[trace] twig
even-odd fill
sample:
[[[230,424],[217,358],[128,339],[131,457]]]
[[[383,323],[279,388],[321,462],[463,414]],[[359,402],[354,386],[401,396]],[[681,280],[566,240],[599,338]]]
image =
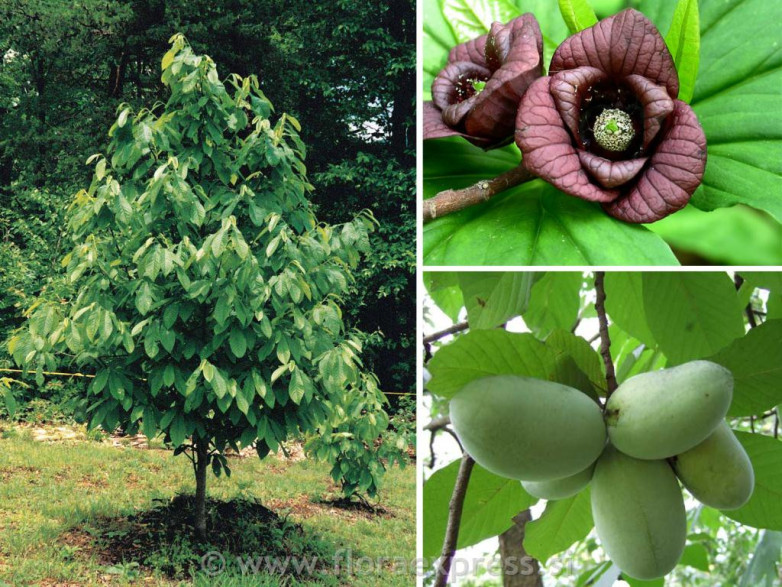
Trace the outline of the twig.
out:
[[[444,190],[432,198],[424,201],[423,206],[423,219],[424,223],[446,215],[486,201],[498,193],[537,177],[520,164],[520,165],[492,179],[481,181],[469,187],[457,190]]]
[[[595,306],[599,321],[600,347],[600,352],[605,366],[607,387],[606,396],[606,403],[617,387],[614,367],[610,352],[610,339],[608,331],[608,325],[605,307],[605,301],[606,297],[604,285],[605,272],[599,271],[595,273],[595,279],[596,299]]]
[[[426,336],[424,336],[423,341],[424,344],[430,344],[446,336],[460,332],[468,329],[469,327],[468,322],[465,321],[451,326],[441,331],[436,332]]]
[[[434,432],[441,429],[447,427],[451,422],[449,416],[442,416],[437,418],[433,419],[427,424],[422,428],[426,431]]]
[[[452,496],[449,505],[449,515],[442,552],[434,585],[436,587],[445,587],[447,582],[458,539],[459,529],[465,497],[470,476],[475,462],[466,452],[462,458]]]
[[[458,436],[455,432],[455,431],[448,427],[445,427],[440,430],[450,435],[455,441],[459,447],[462,453],[463,451],[464,453],[464,448]]]

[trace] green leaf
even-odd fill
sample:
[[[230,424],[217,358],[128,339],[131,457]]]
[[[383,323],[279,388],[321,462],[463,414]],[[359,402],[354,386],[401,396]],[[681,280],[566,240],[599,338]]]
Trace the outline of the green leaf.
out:
[[[0,382],[0,394],[1,392],[5,403],[5,406],[9,416],[13,417],[16,412],[17,404],[14,396],[12,391],[9,386],[2,382]]]
[[[570,330],[576,323],[580,307],[580,291],[584,279],[581,272],[565,271],[566,272],[549,271],[533,285],[527,309],[523,312],[524,322],[538,338],[544,338],[555,329]]]
[[[733,341],[730,345],[711,357],[711,360],[724,366],[732,372],[734,379],[734,387],[733,400],[728,414],[733,417],[759,415],[782,402],[782,320],[769,320],[763,324],[752,329],[744,336]]]
[[[745,0],[727,9],[720,0],[701,0],[701,55],[700,70],[692,103],[706,134],[708,149],[708,162],[702,188],[693,196],[693,203],[704,210],[741,203],[768,211],[777,221],[782,222],[782,169],[782,53],[778,49],[779,32],[778,24],[782,19],[782,3],[762,0]]]
[[[679,364],[695,359],[708,357],[743,335],[744,329],[741,306],[733,282],[727,274],[720,272],[645,272],[642,277],[643,301],[649,329],[671,364]]]
[[[739,271],[742,278],[754,287],[765,289],[775,292],[782,293],[782,273],[773,271]]]
[[[229,338],[229,344],[232,352],[237,358],[241,358],[245,355],[247,348],[247,343],[246,338],[242,330],[235,328],[231,332]]]
[[[173,349],[176,342],[176,333],[172,330],[163,328],[161,329],[159,338],[162,346],[169,354]]]
[[[558,2],[561,14],[571,33],[574,34],[597,23],[597,18],[594,11],[586,0],[558,0]]]
[[[204,360],[201,367],[202,368],[202,372],[206,381],[211,383],[213,379],[215,374],[215,370],[214,366],[210,363],[208,361]]]
[[[778,565],[782,557],[782,532],[765,530],[757,545],[745,572],[738,587],[773,587],[779,584],[779,574]]]
[[[673,57],[679,77],[680,86],[678,99],[689,103],[692,98],[698,69],[700,40],[698,0],[679,0],[674,13],[672,22],[665,39],[667,45]]]
[[[185,425],[185,421],[183,416],[181,413],[177,413],[174,418],[169,429],[169,433],[173,447],[179,447],[184,441],[186,436]]]
[[[551,0],[515,0],[522,12],[532,12],[537,19],[543,35],[544,55],[543,65],[547,68],[557,47],[570,33],[566,23],[562,17],[559,8],[558,3]],[[615,8],[611,13],[618,12],[622,8]],[[593,6],[597,7],[597,2],[593,2]]]
[[[458,282],[461,290],[471,329],[487,329],[494,328],[504,323],[511,318],[519,315],[526,309],[534,276],[528,272],[458,272]]]
[[[688,566],[705,572],[709,572],[709,553],[704,544],[695,542],[697,543],[691,543],[686,546],[683,554],[678,564]]]
[[[556,353],[530,334],[511,333],[503,330],[478,330],[469,332],[459,337],[453,342],[441,348],[430,361],[429,368],[432,378],[428,385],[429,391],[445,398],[450,398],[469,382],[477,378],[503,374],[514,374],[552,380],[556,372]]]
[[[782,530],[782,442],[772,437],[738,431],[734,432],[751,460],[755,475],[755,489],[748,503],[739,509],[721,512],[726,516],[743,524],[757,528],[763,528],[777,531]]]
[[[173,63],[175,55],[175,50],[170,50],[164,54],[161,64],[161,68],[164,70],[166,69]]]
[[[237,407],[243,414],[247,415],[250,405],[250,404],[244,394],[242,389],[239,389],[237,393],[235,398]]]
[[[472,471],[465,498],[457,545],[461,549],[501,533],[511,527],[513,517],[538,501],[524,491],[519,481],[502,478],[490,473],[476,463]],[[455,483],[460,461],[456,461],[437,471],[424,483],[423,494],[424,509],[423,532],[423,553],[425,557],[436,558],[441,552],[448,516],[448,506]]]
[[[584,339],[565,330],[555,330],[547,338],[545,342],[546,347],[553,351],[556,357],[556,381],[580,390],[596,399],[596,390],[604,395],[606,384],[602,361],[597,351]]]
[[[612,321],[625,332],[642,342],[648,347],[655,347],[656,343],[648,326],[643,303],[642,284],[642,274],[638,272],[607,272],[604,281],[606,296],[605,304],[606,310]]]
[[[144,409],[142,419],[142,432],[150,441],[157,435],[157,424],[154,407],[146,406]]]
[[[703,211],[689,204],[684,209],[648,226],[651,230],[663,238],[674,248],[698,255],[718,265],[782,265],[782,249],[779,245],[782,240],[782,226],[769,215],[744,205],[738,205],[728,208],[722,208],[709,212]],[[737,177],[736,181],[743,181],[742,177]]]
[[[465,42],[487,33],[490,29],[493,22],[506,23],[520,14],[519,9],[507,0],[442,0],[442,12],[452,29],[458,43]]]
[[[424,226],[424,263],[429,265],[676,265],[677,261],[667,245],[657,236],[642,226],[624,223],[610,218],[599,206],[562,193],[541,180],[535,180],[497,195],[487,202],[435,220]],[[440,139],[424,141],[424,196],[431,197],[444,189],[464,187],[497,175],[519,164],[518,150],[514,146],[486,153],[462,140]]]
[[[427,292],[435,303],[454,323],[458,321],[460,311],[464,305],[463,295],[458,280],[458,274],[455,272],[441,271],[442,272],[424,272],[423,279]]]
[[[564,551],[576,542],[586,537],[594,525],[591,512],[590,490],[587,488],[574,496],[565,500],[549,501],[544,512],[541,517],[528,523],[525,528],[524,547],[529,554],[537,559],[543,564],[552,556]]]

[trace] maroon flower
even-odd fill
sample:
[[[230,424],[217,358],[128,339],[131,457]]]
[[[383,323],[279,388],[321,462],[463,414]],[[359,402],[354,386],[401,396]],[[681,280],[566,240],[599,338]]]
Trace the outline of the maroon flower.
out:
[[[494,22],[489,33],[451,49],[446,67],[439,73],[432,85],[432,102],[424,102],[424,139],[460,135],[475,145],[488,149],[508,144],[513,138],[516,114],[520,98],[532,82],[542,75],[542,36],[537,22],[532,14],[525,14],[505,24]]]
[[[639,11],[628,9],[566,39],[556,51],[551,61],[550,76],[536,80],[522,98],[516,121],[516,141],[523,154],[524,166],[564,192],[591,201],[601,202],[607,212],[618,219],[635,223],[656,221],[684,207],[701,181],[706,161],[706,138],[692,109],[678,98],[678,77],[671,55],[655,26]]]

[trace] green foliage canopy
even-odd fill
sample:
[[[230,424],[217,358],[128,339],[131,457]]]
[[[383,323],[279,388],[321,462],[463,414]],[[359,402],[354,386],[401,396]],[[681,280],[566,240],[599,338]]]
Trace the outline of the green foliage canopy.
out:
[[[210,57],[195,55],[180,34],[162,59],[163,81],[171,91],[167,104],[137,111],[123,105],[111,130],[108,154],[91,156],[95,171],[90,188],[78,192],[67,214],[74,247],[62,262],[76,293],[68,301],[44,294],[30,309],[28,326],[11,337],[9,348],[18,363],[32,369],[51,369],[66,361],[96,374],[89,388],[91,425],[111,430],[119,425],[131,434],[140,429],[150,438],[159,432],[181,453],[189,436],[211,445],[215,473],[227,468],[223,452],[228,447],[255,445],[262,457],[292,433],[319,431],[326,434],[355,415],[347,411],[361,397],[359,438],[376,438],[387,425],[375,377],[361,368],[361,334],[345,329],[340,305],[352,282],[351,271],[368,248],[373,219],[366,211],[352,221],[334,227],[318,223],[307,197],[312,189],[305,176],[304,149],[296,119],[283,113],[274,123],[269,119],[273,110],[254,77],[232,76],[223,84]]]

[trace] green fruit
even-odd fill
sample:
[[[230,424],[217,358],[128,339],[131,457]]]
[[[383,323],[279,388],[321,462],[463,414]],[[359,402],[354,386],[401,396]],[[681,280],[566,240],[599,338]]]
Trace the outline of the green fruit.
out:
[[[595,465],[593,463],[582,471],[574,475],[550,481],[521,481],[522,486],[530,495],[541,499],[552,500],[565,499],[574,496],[588,485],[592,477]]]
[[[697,446],[673,458],[672,465],[679,478],[691,493],[705,505],[724,510],[736,509],[744,505],[751,497],[754,487],[754,472],[750,459],[726,422],[723,421],[709,437]]]
[[[686,515],[682,494],[675,476],[667,462],[659,460],[640,460],[623,454],[610,445],[597,462],[591,485],[592,512],[597,533],[605,551],[614,563],[626,574],[638,579],[647,580],[662,577],[675,567],[683,552],[686,539]]]
[[[582,471],[595,461],[604,448],[606,435],[601,411],[597,404],[582,392],[561,384],[522,376],[493,376],[470,381],[450,401],[450,416],[455,430],[467,452],[482,466],[495,474],[509,478],[533,481],[547,481],[570,476]]]
[[[727,413],[732,398],[733,380],[731,373],[723,367],[712,362],[698,360],[668,369],[644,373],[631,378],[620,385],[611,396],[607,404],[606,419],[610,441],[621,451],[631,456],[642,459],[664,459],[684,452],[698,444],[711,434]]]

